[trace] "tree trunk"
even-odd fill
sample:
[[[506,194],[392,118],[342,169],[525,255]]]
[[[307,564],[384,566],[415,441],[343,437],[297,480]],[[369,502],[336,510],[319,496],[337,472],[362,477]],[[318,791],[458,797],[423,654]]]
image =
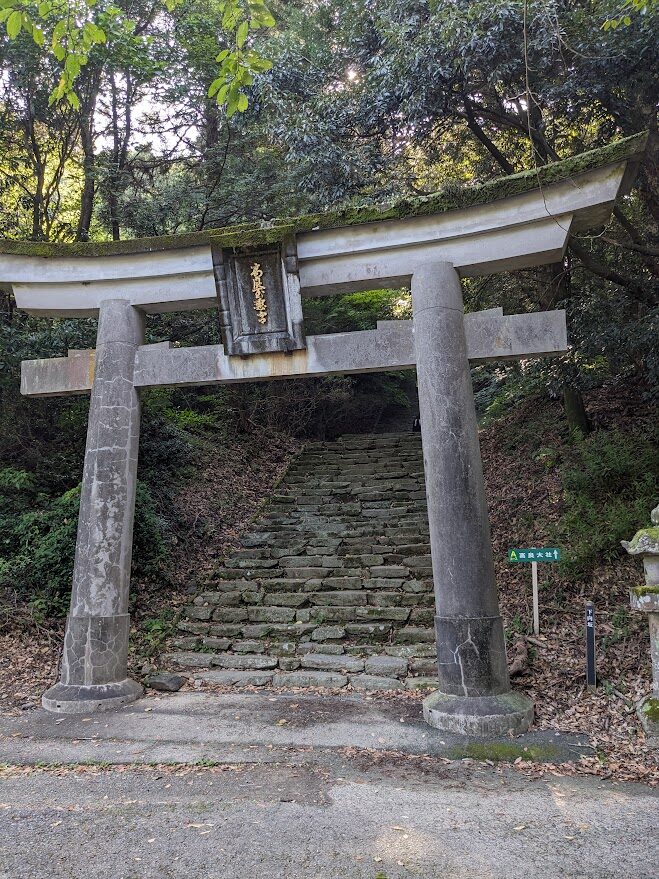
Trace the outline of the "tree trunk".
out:
[[[39,159],[35,156],[36,185],[32,201],[32,225],[31,240],[36,241],[43,239],[43,231],[42,227],[43,221],[45,169]]]
[[[591,431],[591,427],[580,390],[574,386],[567,384],[563,386],[563,404],[568,427],[571,433],[577,431],[586,437]]]
[[[93,210],[95,192],[94,161],[93,150],[89,154],[85,144],[86,138],[83,134],[81,138],[85,155],[83,163],[83,170],[84,182],[81,196],[80,213],[76,236],[76,240],[81,241],[88,241]]]
[[[120,208],[119,197],[125,185],[125,173],[128,163],[128,151],[132,133],[132,105],[135,98],[131,74],[127,69],[124,73],[125,85],[125,105],[123,111],[123,131],[120,127],[120,100],[114,70],[110,74],[111,96],[111,123],[113,142],[108,179],[108,202],[112,239],[120,240]]]
[[[76,236],[77,241],[88,241],[93,212],[96,187],[95,173],[96,169],[96,159],[94,151],[94,115],[100,82],[101,68],[91,71],[86,92],[83,98],[80,114],[80,138],[84,157],[83,164],[83,187],[81,195],[80,213]]]
[[[633,277],[620,274],[620,272],[601,262],[588,251],[588,249],[572,238],[569,243],[569,249],[589,271],[601,278],[624,288],[632,297],[646,305],[652,307],[656,304],[653,292],[647,285]]]
[[[649,135],[645,155],[640,167],[640,171],[638,180],[639,188],[643,195],[643,200],[652,216],[656,227],[659,223],[659,134],[657,130],[657,117],[654,113],[650,118]]]
[[[209,151],[215,148],[219,142],[219,129],[220,117],[218,105],[215,100],[209,100],[205,102],[204,111],[204,128],[205,150]]]
[[[477,121],[474,114],[474,109],[466,95],[464,101],[465,112],[467,119],[467,124],[469,129],[472,133],[488,151],[503,169],[506,174],[513,174],[515,170],[513,166],[493,142],[485,133]]]
[[[108,180],[109,185],[108,202],[112,240],[120,240],[120,228],[118,214],[118,203],[117,192],[119,180],[120,142],[118,115],[118,97],[114,71],[110,75],[111,91],[113,145]]]

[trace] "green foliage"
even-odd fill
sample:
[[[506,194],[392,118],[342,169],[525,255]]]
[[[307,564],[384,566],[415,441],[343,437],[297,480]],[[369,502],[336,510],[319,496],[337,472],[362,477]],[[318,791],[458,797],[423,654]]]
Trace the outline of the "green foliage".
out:
[[[527,634],[529,630],[529,626],[528,622],[524,620],[520,614],[515,614],[506,627],[505,632],[505,638],[507,646],[510,646],[521,635]]]
[[[312,433],[322,437],[364,429],[371,429],[393,412],[409,410],[413,378],[409,374],[392,372],[348,377],[323,379],[315,385],[323,391],[329,405],[324,402],[317,408],[314,427],[309,426]],[[375,329],[378,321],[407,318],[411,317],[411,304],[409,292],[404,290],[379,289],[345,295],[304,300],[305,331],[310,335]]]
[[[111,2],[95,0],[0,0],[0,23],[4,22],[9,40],[16,40],[23,31],[30,36],[44,55],[52,55],[59,64],[59,80],[50,95],[50,104],[65,100],[75,111],[81,108],[80,98],[73,89],[95,48],[108,46],[108,32],[121,29],[129,41],[135,31],[137,22],[128,17],[122,8]],[[217,4],[222,30],[233,39],[232,47],[221,50],[215,59],[218,64],[218,76],[209,89],[209,96],[216,97],[218,104],[225,106],[228,118],[247,109],[248,101],[245,90],[253,84],[255,76],[270,69],[273,63],[262,57],[258,51],[246,45],[249,36],[259,29],[274,27],[276,21],[263,0],[249,0],[248,4],[240,0],[220,0]],[[163,6],[171,14],[184,0],[163,0]]]
[[[644,15],[655,10],[659,4],[659,0],[623,0],[622,4],[615,15],[606,19],[602,26],[605,31],[610,29],[614,30],[620,26],[629,27],[632,23],[632,16],[638,14]]]
[[[406,317],[411,317],[411,306],[408,293],[403,290],[380,289],[338,296],[305,299],[303,303],[304,307],[305,329],[308,335],[344,332],[358,330],[375,329],[378,320],[388,320]]]
[[[175,633],[176,629],[177,615],[172,608],[164,608],[158,616],[145,619],[140,622],[140,635],[142,636],[144,643],[140,652],[146,655],[152,655],[158,652],[164,641]]]
[[[573,579],[579,579],[587,575],[597,564],[609,561],[621,554],[620,540],[629,538],[646,523],[649,510],[655,505],[659,481],[659,460],[656,453],[657,437],[615,431],[596,431],[586,439],[577,434],[568,460],[561,468],[566,510],[553,530],[552,540],[565,547],[564,557],[560,564],[566,575]]]
[[[43,616],[62,612],[68,602],[75,550],[80,492],[80,485],[70,489],[60,496],[50,499],[37,492],[31,475],[5,469],[0,474],[0,586],[30,597],[29,602],[36,613]],[[139,482],[137,492],[134,543],[134,571],[137,576],[156,576],[167,556],[167,547],[163,523],[156,513],[151,495],[145,485]]]
[[[272,68],[272,62],[264,58],[255,50],[245,46],[250,31],[260,27],[270,28],[276,24],[274,18],[262,0],[250,0],[249,18],[240,19],[243,11],[240,5],[234,1],[221,3],[223,11],[222,24],[226,31],[235,32],[235,48],[222,50],[216,57],[219,67],[219,74],[208,88],[208,96],[216,99],[217,103],[226,106],[227,117],[231,118],[237,112],[244,112],[248,106],[248,100],[244,90],[253,84],[255,75],[266,72]]]
[[[12,514],[4,519],[0,524],[2,534],[0,564],[0,585],[35,597],[56,598],[63,596],[69,591],[74,557],[80,489],[76,486],[54,500],[38,502],[36,498],[36,508],[26,510],[17,516]]]
[[[178,427],[181,430],[185,430],[193,433],[212,429],[217,427],[217,420],[216,416],[212,414],[199,412],[189,408],[174,409],[169,407],[164,413],[165,417]]]
[[[659,698],[648,696],[642,704],[641,710],[648,720],[655,724],[659,724]]]
[[[26,493],[34,491],[34,474],[8,467],[0,470],[0,505],[8,499],[12,494]]]
[[[166,525],[158,510],[152,491],[143,481],[138,480],[136,494],[135,525],[133,547],[133,571],[137,577],[157,577],[160,573],[169,553],[166,531]]]
[[[557,464],[560,458],[560,454],[557,449],[550,447],[540,447],[533,455],[533,460],[539,462],[548,470],[553,469]]]
[[[183,479],[189,476],[193,469],[196,456],[194,437],[200,428],[207,430],[211,425],[195,401],[198,391],[176,391],[163,388],[151,390],[143,395],[143,413],[140,446],[140,474],[154,494],[168,496],[170,490]]]
[[[480,420],[481,426],[485,427],[509,413],[522,401],[544,391],[542,384],[537,375],[524,369],[517,362],[507,364],[498,363],[472,367],[472,378],[476,408]]]
[[[615,609],[611,616],[610,621],[612,631],[606,633],[602,639],[602,650],[605,651],[610,647],[629,638],[631,631],[630,623],[632,622],[629,611],[629,605],[619,605]]]

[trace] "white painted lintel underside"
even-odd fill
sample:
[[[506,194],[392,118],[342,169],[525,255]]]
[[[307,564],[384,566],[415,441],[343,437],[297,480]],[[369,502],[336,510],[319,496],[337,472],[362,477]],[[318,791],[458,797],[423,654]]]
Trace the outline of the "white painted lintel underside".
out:
[[[320,296],[384,286],[407,285],[417,265],[432,261],[450,261],[462,276],[476,276],[520,269],[558,261],[563,256],[571,231],[607,221],[624,177],[625,162],[610,166],[592,170],[560,183],[484,205],[425,216],[402,218],[303,233],[297,237],[301,291],[304,296]],[[197,245],[186,248],[145,253],[84,258],[78,257],[46,258],[0,254],[0,283],[12,283],[18,307],[41,316],[95,316],[103,298],[127,298],[135,306],[152,313],[215,307],[216,297],[210,245]]]

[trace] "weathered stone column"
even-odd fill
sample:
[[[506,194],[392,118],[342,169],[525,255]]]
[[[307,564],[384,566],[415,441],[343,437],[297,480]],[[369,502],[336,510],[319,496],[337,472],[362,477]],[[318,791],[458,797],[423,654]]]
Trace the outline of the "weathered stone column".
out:
[[[133,382],[135,351],[143,340],[143,317],[127,300],[112,299],[101,302],[97,339],[95,372],[91,396],[71,600],[60,672],[60,681],[44,694],[42,704],[48,710],[65,713],[82,713],[116,707],[138,698],[142,691],[141,686],[127,677],[127,659],[129,628],[128,608],[140,419],[140,404]]]
[[[502,621],[499,612],[475,409],[464,329],[462,296],[459,278],[451,263],[439,262],[421,266],[412,279],[413,321],[424,463],[436,608],[439,689],[424,701],[424,717],[430,725],[446,731],[483,735],[526,731],[533,718],[533,705],[527,698],[510,690]]]

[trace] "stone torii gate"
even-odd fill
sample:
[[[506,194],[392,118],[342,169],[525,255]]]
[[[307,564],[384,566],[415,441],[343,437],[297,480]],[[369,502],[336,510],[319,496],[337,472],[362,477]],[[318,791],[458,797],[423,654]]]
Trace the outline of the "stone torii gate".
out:
[[[72,594],[59,681],[43,697],[43,706],[54,712],[77,713],[119,706],[138,698],[143,688],[127,677],[128,606],[139,433],[141,388],[165,385],[196,385],[417,368],[436,610],[439,689],[424,702],[424,717],[436,728],[482,734],[525,730],[533,718],[533,703],[510,689],[502,621],[499,612],[469,361],[546,356],[567,350],[565,315],[562,311],[504,316],[501,308],[464,315],[460,279],[561,261],[571,234],[606,222],[617,197],[628,187],[644,138],[638,136],[577,158],[465,191],[462,202],[448,204],[440,195],[390,207],[204,232],[193,235],[102,244],[59,246],[0,242],[0,281],[12,284],[18,307],[36,316],[99,318],[96,350],[69,352],[67,357],[22,362],[22,394],[40,396],[91,393]],[[304,338],[301,297],[411,284],[414,320],[379,322],[376,330]],[[144,314],[202,308],[218,308],[224,344],[189,348],[144,344]]]

